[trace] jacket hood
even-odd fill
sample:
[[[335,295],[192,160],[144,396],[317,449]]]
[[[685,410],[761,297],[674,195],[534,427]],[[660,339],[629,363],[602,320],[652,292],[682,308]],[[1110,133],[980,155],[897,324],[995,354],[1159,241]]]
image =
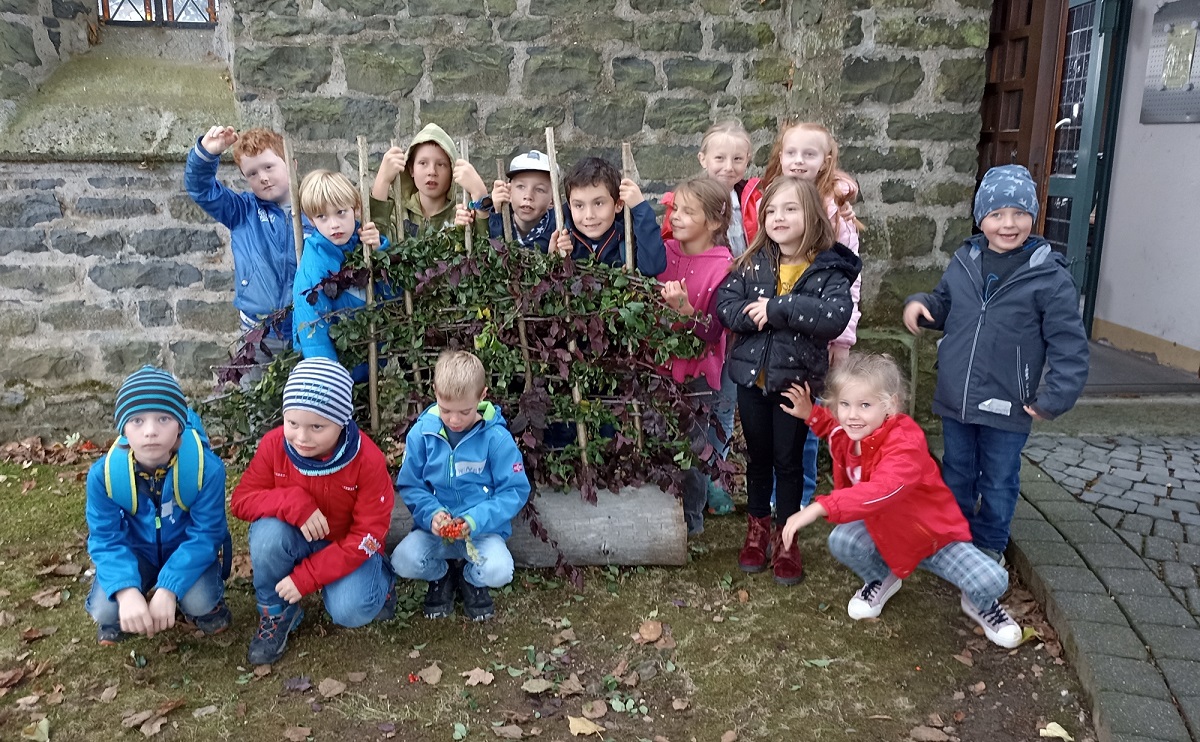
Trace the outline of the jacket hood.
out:
[[[1019,250],[1031,252],[1027,267],[1018,270],[1022,272],[1029,269],[1049,270],[1057,266],[1070,269],[1065,255],[1054,250],[1051,244],[1043,237],[1039,235],[1030,235]],[[977,234],[967,239],[959,250],[965,259],[976,261],[982,251],[988,249],[988,238],[982,234]]]
[[[416,187],[411,175],[411,157],[413,152],[418,145],[429,142],[435,143],[445,151],[450,159],[451,167],[459,158],[459,153],[456,145],[449,135],[437,124],[429,123],[413,137],[406,152],[405,170],[401,174],[401,197],[402,201],[412,194],[416,194]],[[453,183],[450,190],[453,191]]]
[[[840,270],[850,276],[852,280],[861,272],[862,264],[861,259],[848,248],[840,243],[835,243],[831,248],[818,254],[812,264],[814,268]]]

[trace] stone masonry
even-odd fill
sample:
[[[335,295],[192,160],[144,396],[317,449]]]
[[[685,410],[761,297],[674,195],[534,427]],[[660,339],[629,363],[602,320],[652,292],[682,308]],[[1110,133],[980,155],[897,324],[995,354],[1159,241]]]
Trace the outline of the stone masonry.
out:
[[[88,26],[95,23],[96,3],[73,0],[0,0],[0,128],[15,109],[17,102],[48,77],[59,62],[88,50]]]

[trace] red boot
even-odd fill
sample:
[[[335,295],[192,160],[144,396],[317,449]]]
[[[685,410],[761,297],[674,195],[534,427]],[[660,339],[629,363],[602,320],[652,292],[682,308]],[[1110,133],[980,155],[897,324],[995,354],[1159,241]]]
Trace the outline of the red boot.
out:
[[[797,584],[804,579],[804,570],[801,552],[797,541],[794,536],[789,549],[785,550],[782,538],[782,526],[776,525],[771,541],[773,569],[775,581],[779,584],[789,586]]]
[[[771,521],[770,516],[758,518],[748,514],[747,518],[748,528],[744,544],[739,554],[739,566],[742,571],[754,573],[760,572],[765,569],[771,535]]]

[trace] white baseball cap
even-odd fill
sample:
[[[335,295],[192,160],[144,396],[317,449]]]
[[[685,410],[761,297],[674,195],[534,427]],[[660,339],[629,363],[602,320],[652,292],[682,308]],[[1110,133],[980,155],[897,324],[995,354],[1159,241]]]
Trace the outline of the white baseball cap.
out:
[[[528,171],[534,171],[550,173],[550,161],[548,156],[540,151],[536,150],[531,151],[516,156],[511,162],[506,175],[510,178],[516,173]],[[558,173],[561,178],[561,171]]]

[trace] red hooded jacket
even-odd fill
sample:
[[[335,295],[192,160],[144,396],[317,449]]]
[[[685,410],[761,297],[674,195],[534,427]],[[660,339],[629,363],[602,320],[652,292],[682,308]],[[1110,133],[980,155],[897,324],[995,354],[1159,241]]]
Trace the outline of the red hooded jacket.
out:
[[[971,542],[969,527],[954,497],[942,479],[938,466],[930,454],[924,433],[913,419],[904,414],[892,415],[873,433],[861,441],[861,476],[859,485],[852,484],[846,470],[853,443],[825,407],[816,406],[808,419],[809,426],[817,436],[828,439],[833,461],[834,491],[816,499],[828,512],[827,519],[835,523],[847,523],[862,520],[882,557],[897,577],[908,577],[921,561],[952,542]]]
[[[305,476],[292,464],[284,449],[283,427],[279,427],[266,434],[231,497],[230,509],[235,517],[248,522],[272,516],[299,528],[319,508],[329,523],[328,546],[314,553],[297,565],[290,576],[301,594],[308,594],[351,573],[384,547],[384,540],[389,529],[394,501],[392,482],[384,455],[365,433],[360,433],[360,448],[353,460],[341,470],[322,476]]]

